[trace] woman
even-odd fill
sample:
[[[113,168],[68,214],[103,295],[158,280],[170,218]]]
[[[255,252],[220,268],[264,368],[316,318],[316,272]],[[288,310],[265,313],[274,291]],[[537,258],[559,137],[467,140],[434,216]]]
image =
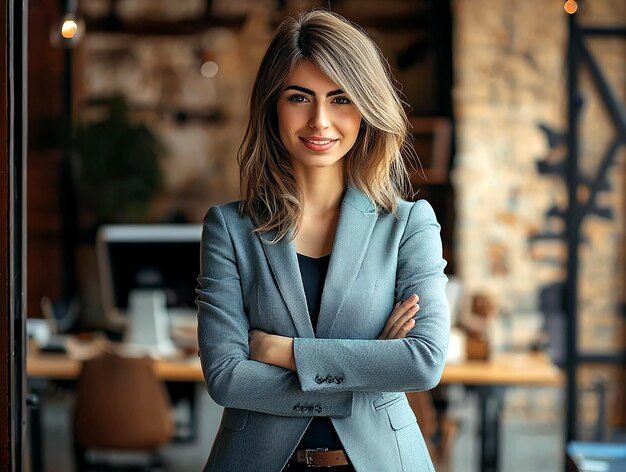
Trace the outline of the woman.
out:
[[[407,133],[407,120],[380,51],[365,33],[335,14],[316,10],[282,22],[262,61],[252,92],[249,124],[238,156],[244,200],[210,208],[204,220],[198,295],[198,335],[203,371],[211,398],[226,408],[205,471],[293,471],[321,465],[347,471],[419,471],[434,470],[415,417],[403,392],[431,389],[439,382],[446,356],[449,324],[439,227],[429,203],[403,201],[400,189],[407,179],[400,153]]]

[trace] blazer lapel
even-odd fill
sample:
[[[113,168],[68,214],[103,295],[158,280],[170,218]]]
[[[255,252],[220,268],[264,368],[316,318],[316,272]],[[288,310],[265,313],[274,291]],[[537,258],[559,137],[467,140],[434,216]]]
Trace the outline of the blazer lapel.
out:
[[[377,219],[377,213],[372,203],[364,193],[352,186],[348,186],[342,205],[341,210],[321,299],[320,312],[316,332],[317,338],[327,338],[331,336],[334,323],[346,296],[357,276],[365,255],[374,226]]]
[[[349,184],[344,195],[328,268],[323,290],[317,327],[317,338],[329,337],[336,318],[346,295],[357,275],[363,260],[376,219],[377,212],[367,196]],[[276,236],[277,230],[272,230],[260,236],[262,246],[280,292],[288,309],[299,336],[309,338],[316,337],[315,331],[311,323],[294,243],[285,239],[275,244],[267,243]]]
[[[284,300],[297,331],[300,337],[307,338],[315,337],[308,310],[304,288],[300,272],[294,242],[286,240],[293,234],[291,230],[289,234],[279,242],[274,244],[268,244],[277,234],[277,230],[272,230],[259,236],[261,240],[262,246],[280,292]]]

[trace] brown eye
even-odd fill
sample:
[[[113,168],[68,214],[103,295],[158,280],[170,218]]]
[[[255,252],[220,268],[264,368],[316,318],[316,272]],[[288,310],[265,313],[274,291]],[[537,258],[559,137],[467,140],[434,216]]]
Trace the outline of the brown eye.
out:
[[[333,100],[333,103],[336,103],[342,105],[347,105],[353,103],[346,97],[338,97]]]
[[[307,97],[301,94],[295,94],[287,97],[288,101],[298,103],[304,103],[308,101]]]

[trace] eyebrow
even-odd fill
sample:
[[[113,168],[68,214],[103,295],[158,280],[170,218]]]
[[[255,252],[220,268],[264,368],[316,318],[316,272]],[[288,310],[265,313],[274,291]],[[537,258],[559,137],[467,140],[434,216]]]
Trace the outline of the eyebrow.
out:
[[[287,87],[286,86],[285,91],[290,90],[294,90],[302,92],[311,95],[315,96],[315,92],[309,89],[295,85],[291,85]],[[326,97],[329,97],[341,94],[345,93],[344,92],[344,91],[340,89],[336,89],[338,90],[331,91],[326,94]]]

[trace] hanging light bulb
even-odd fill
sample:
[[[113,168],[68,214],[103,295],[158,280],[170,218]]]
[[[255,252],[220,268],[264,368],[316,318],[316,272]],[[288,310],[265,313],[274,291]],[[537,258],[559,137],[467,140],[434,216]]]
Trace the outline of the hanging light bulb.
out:
[[[67,13],[57,22],[53,25],[50,31],[50,41],[53,46],[61,46],[67,48],[73,48],[79,43],[85,32],[85,24],[83,19],[74,13]]]
[[[564,5],[564,9],[566,13],[571,14],[572,14],[576,13],[578,6],[576,1],[574,0],[567,0]]]
[[[66,39],[71,39],[77,34],[78,30],[78,24],[74,18],[69,18],[64,20],[61,26],[61,36]]]

